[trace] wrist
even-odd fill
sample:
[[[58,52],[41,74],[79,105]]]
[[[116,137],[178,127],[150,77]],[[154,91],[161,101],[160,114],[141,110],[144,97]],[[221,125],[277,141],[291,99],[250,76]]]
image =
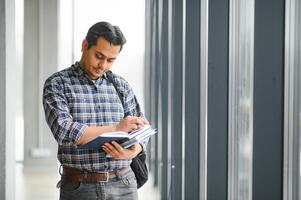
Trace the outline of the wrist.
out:
[[[143,146],[142,148],[141,144],[138,144],[137,153],[137,155],[141,152],[143,151]]]

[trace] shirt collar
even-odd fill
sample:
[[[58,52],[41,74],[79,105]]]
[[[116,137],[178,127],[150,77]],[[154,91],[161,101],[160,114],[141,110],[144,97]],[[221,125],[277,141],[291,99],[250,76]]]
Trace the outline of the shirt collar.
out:
[[[105,74],[101,77],[100,77],[97,79],[93,81],[91,80],[87,74],[81,67],[79,62],[77,62],[79,61],[75,62],[74,66],[74,70],[75,74],[79,76],[80,77],[84,77],[89,81],[94,82],[92,83],[96,86],[101,85],[102,81],[103,83],[103,79],[109,80],[108,79],[106,74]]]

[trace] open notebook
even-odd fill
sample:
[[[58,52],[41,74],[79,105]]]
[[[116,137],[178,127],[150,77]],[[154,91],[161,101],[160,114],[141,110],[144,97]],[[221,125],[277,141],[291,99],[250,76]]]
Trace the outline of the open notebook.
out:
[[[154,128],[153,130],[150,125],[146,125],[138,129],[128,133],[119,131],[117,132],[113,132],[103,133],[93,140],[85,144],[78,147],[78,148],[85,149],[100,149],[103,144],[108,142],[115,141],[122,145],[124,148],[128,148],[133,145],[139,143],[140,143],[146,140],[157,132]]]

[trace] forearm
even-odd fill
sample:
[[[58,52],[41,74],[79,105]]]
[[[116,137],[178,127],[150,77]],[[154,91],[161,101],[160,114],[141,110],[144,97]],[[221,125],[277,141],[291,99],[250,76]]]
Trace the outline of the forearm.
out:
[[[90,141],[94,139],[100,135],[104,133],[111,132],[117,131],[116,130],[116,126],[112,126],[114,125],[110,126],[88,126],[85,130],[83,134],[78,140],[76,144],[78,145],[82,145],[85,144]]]
[[[148,124],[148,121],[144,120],[140,118],[131,116],[127,116],[119,123],[115,125],[109,126],[87,126],[83,133],[79,138],[76,143],[77,145],[81,145],[85,144],[90,141],[94,139],[103,133],[118,131],[128,132],[132,131],[136,129],[140,126],[145,126],[143,125]]]

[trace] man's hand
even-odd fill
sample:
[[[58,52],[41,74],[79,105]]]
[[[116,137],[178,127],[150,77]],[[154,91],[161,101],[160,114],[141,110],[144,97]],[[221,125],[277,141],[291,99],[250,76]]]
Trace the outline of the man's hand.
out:
[[[121,145],[114,141],[110,144],[111,143],[105,143],[102,147],[104,151],[115,159],[126,159],[130,160],[132,159],[142,151],[142,148],[140,144],[136,144],[127,149],[123,148]]]
[[[110,126],[87,126],[84,133],[78,140],[76,143],[78,145],[83,145],[99,136],[100,134],[104,133],[113,132],[117,131],[130,132],[138,128],[142,127],[147,124],[149,124],[149,122],[145,119],[139,117],[133,116],[128,116],[124,118],[119,124]]]
[[[144,126],[145,125],[150,123],[145,119],[139,117],[133,116],[128,116],[124,118],[120,123],[116,125],[115,129],[117,130],[115,131],[120,131],[129,132]]]

